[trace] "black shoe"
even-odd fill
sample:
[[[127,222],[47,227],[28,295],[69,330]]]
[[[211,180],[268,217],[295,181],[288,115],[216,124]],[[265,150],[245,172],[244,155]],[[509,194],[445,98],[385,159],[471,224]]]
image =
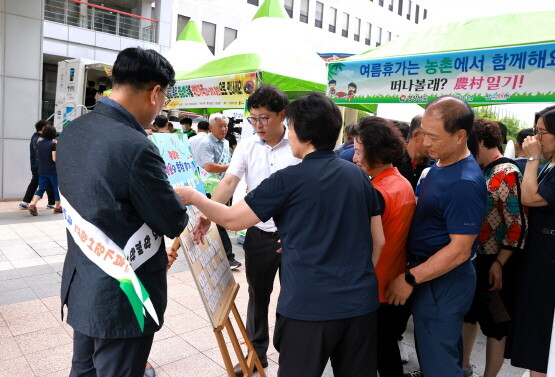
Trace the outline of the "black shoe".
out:
[[[231,268],[229,269],[234,270],[241,266],[242,264],[234,259],[230,259],[228,260],[230,267]]]
[[[244,374],[239,363],[234,366],[234,372],[236,377],[243,377]],[[266,368],[268,365],[267,357],[265,354],[263,357],[259,357],[260,362],[263,368]],[[257,370],[256,365],[253,370],[254,371],[256,371]]]

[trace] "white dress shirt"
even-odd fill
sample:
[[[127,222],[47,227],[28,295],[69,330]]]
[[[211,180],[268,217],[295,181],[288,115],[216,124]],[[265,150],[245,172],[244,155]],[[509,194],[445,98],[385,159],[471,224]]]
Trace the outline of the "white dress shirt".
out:
[[[287,130],[278,144],[273,147],[268,145],[256,135],[251,136],[243,140],[237,145],[228,168],[225,174],[232,174],[241,180],[244,174],[248,192],[253,190],[265,179],[275,172],[291,165],[295,165],[301,162],[301,160],[293,156],[288,140]],[[272,218],[266,222],[261,222],[255,225],[260,229],[267,232],[273,232],[278,231]]]

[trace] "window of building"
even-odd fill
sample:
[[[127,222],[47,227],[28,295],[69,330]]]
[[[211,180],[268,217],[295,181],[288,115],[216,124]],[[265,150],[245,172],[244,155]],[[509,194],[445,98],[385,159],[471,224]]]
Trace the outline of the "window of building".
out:
[[[225,27],[224,32],[224,49],[228,47],[230,43],[234,41],[237,37],[237,30],[231,28]]]
[[[316,1],[315,14],[315,27],[322,28],[323,22],[323,8],[324,4],[322,2]]]
[[[178,15],[177,18],[177,27],[176,40],[178,39],[181,33],[186,25],[190,19],[190,17],[185,16],[181,15]]]
[[[360,41],[360,33],[361,23],[361,19],[357,18],[355,18],[354,35],[354,40],[356,41]]]
[[[349,23],[349,14],[345,13],[343,13],[342,32],[342,36],[344,37],[348,37]]]
[[[208,47],[213,54],[215,53],[216,28],[215,24],[203,21],[202,24],[202,35]]]
[[[418,24],[419,22],[419,16],[420,6],[417,4],[415,8],[415,23]]]
[[[286,11],[291,19],[292,17],[293,19],[293,12],[294,0],[285,0],[284,2],[284,6]]]
[[[329,26],[329,32],[335,33],[336,31],[336,27],[337,9],[332,7],[330,7]]]
[[[371,42],[371,38],[372,24],[370,23],[366,23],[366,27],[365,42],[366,45],[370,46]]]
[[[378,27],[378,34],[376,42],[376,46],[380,46],[382,42],[382,28],[380,27]]]
[[[394,0],[390,0],[389,6],[388,7],[389,11],[392,11],[393,13],[394,5]]]
[[[247,0],[247,3],[250,4],[257,6],[259,5],[259,0]]]
[[[398,5],[398,15],[401,16],[402,16],[403,0],[399,0]]]
[[[379,0],[379,5],[383,7],[384,3],[384,0]]]
[[[427,9],[424,9],[423,12],[423,19],[427,19]]]
[[[391,41],[392,37],[392,33],[390,31],[386,32],[388,33],[388,41]]]
[[[301,0],[300,19],[300,21],[304,23],[308,23],[309,5],[309,0]]]
[[[408,20],[411,20],[411,14],[412,4],[412,0],[409,0],[408,3],[408,5],[407,16],[406,16]]]

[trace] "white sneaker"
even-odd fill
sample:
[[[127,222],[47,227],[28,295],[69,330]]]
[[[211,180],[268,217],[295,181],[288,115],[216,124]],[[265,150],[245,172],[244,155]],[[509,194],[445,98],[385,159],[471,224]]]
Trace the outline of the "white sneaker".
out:
[[[411,372],[403,374],[403,377],[423,377],[423,373],[422,373],[421,369],[418,369]]]
[[[400,353],[401,360],[403,364],[404,364],[408,363],[410,359],[409,356],[408,351],[404,344],[402,342],[398,342],[398,345]]]
[[[466,377],[471,377],[473,376],[473,372],[474,366],[470,364],[466,367],[464,367],[462,368],[463,376]]]

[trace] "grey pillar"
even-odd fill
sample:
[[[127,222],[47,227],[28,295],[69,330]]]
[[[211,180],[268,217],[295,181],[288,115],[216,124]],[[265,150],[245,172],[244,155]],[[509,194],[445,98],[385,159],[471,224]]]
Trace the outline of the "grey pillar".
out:
[[[31,177],[29,161],[29,140],[34,131],[34,125],[39,119],[40,115],[42,91],[42,60],[43,21],[44,0],[0,0],[0,154],[2,163],[0,165],[0,199],[21,198]]]

